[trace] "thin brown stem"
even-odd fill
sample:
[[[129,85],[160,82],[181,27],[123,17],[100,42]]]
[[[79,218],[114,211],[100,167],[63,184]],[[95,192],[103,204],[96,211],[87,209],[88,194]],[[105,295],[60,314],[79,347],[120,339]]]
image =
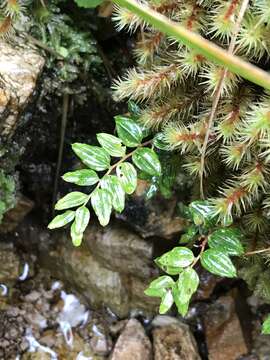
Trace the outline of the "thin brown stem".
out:
[[[191,265],[191,267],[193,267],[197,264],[200,259],[202,254],[204,251],[207,244],[208,238],[209,237],[205,237],[202,242],[200,252],[197,257],[196,257]]]
[[[201,157],[200,174],[200,193],[202,200],[204,197],[203,176],[204,172],[206,152],[210,134],[217,109],[218,105],[222,92],[224,84],[225,79],[228,73],[228,68],[224,69],[221,77],[218,83],[216,91],[213,99],[212,106],[209,118],[207,125],[206,132],[202,149]],[[249,0],[243,0],[239,13],[235,26],[233,35],[231,41],[229,45],[228,52],[229,54],[233,54],[235,47],[238,34],[240,30],[241,23],[249,3]]]
[[[262,253],[269,252],[270,252],[270,248],[266,248],[264,249],[258,250],[247,252],[243,255],[245,256],[250,256]]]

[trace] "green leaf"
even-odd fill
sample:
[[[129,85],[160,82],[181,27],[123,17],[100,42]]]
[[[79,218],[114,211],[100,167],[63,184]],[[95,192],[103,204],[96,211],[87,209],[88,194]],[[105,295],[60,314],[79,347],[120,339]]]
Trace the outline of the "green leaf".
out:
[[[85,165],[97,171],[102,171],[108,169],[110,165],[110,157],[108,153],[103,149],[97,146],[93,146],[86,144],[78,143],[74,143],[73,145],[72,143],[72,148],[75,153],[81,160]]]
[[[62,198],[56,203],[55,208],[57,210],[62,210],[78,206],[82,204],[86,201],[87,201],[88,195],[85,194],[81,192],[74,191],[66,195]]]
[[[89,186],[93,185],[99,181],[99,180],[98,176],[94,170],[84,169],[80,170],[65,173],[62,177],[66,182],[74,183],[81,186]]]
[[[236,255],[240,256],[244,253],[244,249],[243,246],[240,241],[242,235],[239,229],[231,228],[226,228],[222,229],[219,229],[213,232],[208,238],[208,244],[210,248],[214,249],[227,254],[230,255]]]
[[[102,0],[74,0],[76,4],[80,7],[87,8],[94,8],[101,4],[104,1]]]
[[[69,210],[68,210],[62,214],[58,215],[49,223],[48,228],[51,229],[59,228],[64,226],[73,220],[75,216],[75,211]]]
[[[162,300],[159,309],[159,313],[162,314],[166,313],[172,306],[174,302],[173,295],[171,290],[167,290],[167,291],[162,298]]]
[[[112,205],[114,209],[118,212],[122,212],[124,210],[125,202],[125,192],[123,188],[123,186],[118,177],[114,175],[107,175],[102,178],[101,183],[101,188],[106,190],[110,192],[112,200]]]
[[[77,233],[75,227],[75,223],[74,221],[71,227],[70,232],[70,233],[73,245],[77,247],[81,245],[83,236],[83,233]]]
[[[180,244],[187,243],[194,240],[197,236],[198,232],[198,227],[194,225],[192,225],[188,227],[188,231],[184,234],[181,237],[179,242]]]
[[[164,134],[160,132],[161,133],[157,133],[154,137],[153,140],[153,144],[155,148],[162,150],[168,150],[168,143],[167,145],[164,141]]]
[[[122,141],[118,138],[110,134],[104,133],[101,133],[97,134],[97,139],[100,144],[111,156],[116,157],[122,157],[124,156],[126,151],[126,147],[124,146],[122,146]]]
[[[92,193],[91,198],[91,203],[94,210],[97,216],[99,221],[102,226],[106,226],[109,222],[112,209],[112,200],[111,195],[107,190],[101,189],[97,189]]]
[[[90,218],[90,213],[87,207],[83,206],[84,207],[81,207],[76,210],[75,219],[75,232],[79,234],[84,232],[89,222]]]
[[[178,275],[181,271],[182,273],[183,269],[178,267],[167,266],[160,263],[159,260],[161,258],[156,258],[155,261],[156,264],[165,272],[170,275]]]
[[[181,296],[180,290],[178,286],[176,285],[175,285],[172,290],[173,296],[174,301],[177,307],[178,311],[183,317],[187,314],[189,305],[189,301],[187,302],[183,302]]]
[[[172,278],[168,276],[165,275],[158,278],[151,282],[149,286],[144,292],[146,295],[156,297],[163,297],[166,292],[166,290],[172,288],[172,287],[174,284],[174,282]]]
[[[118,135],[126,146],[131,147],[135,147],[140,144],[143,138],[143,133],[142,129],[136,122],[129,118],[121,116],[117,116],[115,117],[116,127],[117,133]]]
[[[175,248],[168,252],[164,254],[160,257],[158,258],[158,262],[162,265],[171,267],[175,267],[181,268],[189,266],[194,260],[194,256],[192,251],[189,249],[185,247],[175,247]]]
[[[133,102],[135,101],[129,100],[128,103],[128,109],[129,111],[133,116],[138,117],[141,115],[141,110],[137,103]]]
[[[210,272],[217,275],[225,277],[232,278],[237,276],[236,269],[229,257],[229,256],[219,251],[211,249],[209,249],[204,252],[203,253],[201,257],[201,263],[204,268]]]
[[[181,298],[181,302],[186,303],[188,303],[194,292],[195,293],[196,292],[199,284],[199,278],[196,272],[193,268],[190,267],[185,269],[180,273],[179,278],[177,284],[178,284],[179,292],[179,297]]]
[[[152,149],[146,148],[139,148],[133,153],[132,157],[133,163],[141,170],[153,176],[160,176],[161,174],[161,165],[159,159],[157,155]]]
[[[127,162],[126,162],[119,164],[116,168],[116,173],[118,177],[120,180],[125,192],[128,194],[132,194],[135,190],[137,186],[137,172],[133,165]]]
[[[193,201],[189,206],[192,217],[195,224],[196,225],[203,225],[209,226],[214,225],[217,220],[213,217],[213,209],[209,202],[207,201],[197,200],[199,201]]]
[[[270,315],[268,315],[266,319],[264,321],[262,327],[262,334],[268,335],[269,333],[270,335]]]

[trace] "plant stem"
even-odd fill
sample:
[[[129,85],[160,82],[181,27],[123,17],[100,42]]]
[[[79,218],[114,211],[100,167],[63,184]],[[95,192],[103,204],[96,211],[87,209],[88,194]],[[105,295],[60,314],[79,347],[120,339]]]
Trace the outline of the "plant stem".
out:
[[[237,56],[230,54],[225,50],[195,33],[187,29],[147,6],[135,0],[113,0],[113,2],[127,9],[138,16],[157,29],[183,43],[187,46],[192,48],[207,58],[235,73],[252,82],[265,88],[270,90],[270,75],[265,71],[245,61]]]
[[[245,256],[249,256],[258,254],[266,252],[270,252],[270,248],[264,248],[266,249],[257,250],[248,252],[243,255]]]
[[[205,237],[203,241],[202,240],[201,249],[199,255],[196,257],[191,265],[191,267],[194,267],[200,259],[202,254],[204,251],[207,244],[208,238],[209,237]]]
[[[224,84],[225,79],[228,73],[228,69],[227,68],[223,70],[222,75],[218,83],[216,92],[215,92],[213,101],[211,111],[207,125],[206,132],[202,149],[200,169],[200,193],[202,200],[204,197],[203,180],[203,176],[205,164],[205,157],[209,138],[212,127],[216,113],[218,105],[222,92]],[[235,24],[233,35],[231,41],[229,45],[228,52],[229,54],[233,54],[235,48],[236,42],[237,37],[240,30],[241,23],[248,6],[250,0],[243,0],[239,13],[237,20]]]

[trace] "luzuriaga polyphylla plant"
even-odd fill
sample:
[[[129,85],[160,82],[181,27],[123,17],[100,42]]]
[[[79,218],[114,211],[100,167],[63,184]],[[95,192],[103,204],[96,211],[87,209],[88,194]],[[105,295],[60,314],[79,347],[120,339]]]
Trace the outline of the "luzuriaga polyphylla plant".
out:
[[[188,218],[187,232],[181,237],[180,245],[155,260],[157,265],[168,274],[154,280],[146,291],[148,295],[161,297],[160,313],[168,311],[174,302],[182,315],[187,314],[189,301],[199,285],[199,280],[196,270],[197,263],[216,275],[234,278],[237,274],[236,268],[231,259],[232,256],[241,256],[243,265],[241,272],[244,278],[249,254],[260,258],[259,270],[245,277],[250,285],[255,278],[257,292],[270,300],[264,285],[267,271],[264,257],[269,251],[265,234],[269,229],[270,131],[270,97],[269,93],[241,78],[236,72],[251,80],[251,76],[228,64],[228,69],[236,69],[234,73],[207,60],[209,52],[187,46],[150,26],[134,12],[116,6],[114,18],[118,29],[137,33],[139,39],[134,50],[137,66],[129,70],[113,84],[115,100],[133,100],[140,108],[137,126],[157,134],[154,138],[153,145],[162,151],[177,153],[184,163],[183,168],[194,180],[194,189],[199,189],[201,199],[191,203],[185,212]],[[151,10],[160,13],[175,21],[185,29],[197,33],[228,50],[229,55],[234,53],[262,68],[269,68],[270,38],[270,0],[216,0],[212,1],[204,0],[154,0],[147,3],[151,20]],[[136,10],[140,5],[133,5],[131,1],[115,0]],[[103,186],[103,190],[107,192],[110,205],[115,192]],[[159,18],[155,23],[164,23],[165,32],[170,33],[171,26]],[[125,145],[126,135],[118,133]],[[92,205],[100,219],[95,200]],[[61,224],[55,219],[49,227]],[[257,84],[263,83],[253,77],[252,81]],[[194,244],[199,245],[200,251],[196,251]],[[190,44],[195,44],[189,35]],[[102,179],[97,186],[102,188]],[[170,276],[179,276],[176,281]],[[142,17],[146,13],[137,11]],[[264,333],[269,330],[266,323]],[[86,202],[81,199],[78,205]],[[128,136],[136,135],[131,131]],[[73,213],[71,220],[77,215]],[[117,181],[123,181],[120,176]]]

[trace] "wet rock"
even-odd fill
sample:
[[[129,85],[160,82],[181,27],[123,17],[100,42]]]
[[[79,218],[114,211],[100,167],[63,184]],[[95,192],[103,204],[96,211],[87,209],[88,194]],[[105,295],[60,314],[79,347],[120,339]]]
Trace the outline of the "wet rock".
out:
[[[7,284],[5,283],[15,282],[18,278],[20,274],[20,260],[13,245],[8,243],[4,243],[0,242],[0,283],[2,283]]]
[[[33,208],[34,207],[34,203],[29,199],[21,195],[20,194],[16,200],[16,206],[5,214],[3,221],[0,226],[0,232],[7,233],[5,232],[10,232],[16,228],[17,226],[24,218]]]
[[[238,316],[236,312],[235,303],[234,299],[231,295],[227,295],[220,298],[213,304],[209,306],[205,314],[204,322],[206,338],[209,355],[209,360],[234,360],[243,355],[247,354],[248,351],[244,336]]]
[[[132,319],[128,321],[128,322],[124,330],[118,339],[116,343],[115,347],[111,356],[111,360],[151,360],[152,356],[151,344],[150,341],[146,335],[144,330],[141,324],[136,319]]]
[[[54,276],[63,280],[70,284],[83,296],[87,299],[91,306],[95,308],[99,307],[103,304],[109,307],[120,316],[125,316],[128,312],[128,294],[124,286],[119,273],[110,270],[102,266],[90,252],[86,247],[75,248],[66,243],[71,239],[66,239],[65,245],[60,246],[56,251],[52,251],[43,255],[41,259],[43,265],[49,268]]]
[[[99,228],[92,228],[92,233],[88,232],[84,244],[79,248],[73,247],[69,239],[64,236],[59,239],[59,245],[54,251],[41,251],[40,263],[50,270],[52,275],[72,285],[88,302],[91,307],[98,308],[102,306],[108,307],[119,317],[126,317],[133,308],[150,313],[155,312],[158,304],[158,299],[145,296],[143,292],[151,280],[153,274],[157,274],[157,270],[154,270],[151,263],[152,249],[152,245],[131,232],[114,227],[104,231]],[[92,240],[94,244],[90,244]]]
[[[195,340],[187,324],[182,323],[174,318],[167,316],[159,316],[154,319],[152,323],[155,327],[153,331],[154,351],[154,360],[200,360],[200,358]]]
[[[194,298],[196,300],[202,300],[209,299],[215,287],[218,283],[222,281],[222,278],[216,276],[212,274],[206,270],[200,267],[198,269],[198,273],[200,280],[200,284],[198,290],[195,295]]]
[[[0,135],[11,136],[16,128],[18,117],[28,102],[35,88],[37,79],[42,70],[45,60],[32,48],[23,45],[17,46],[12,45],[2,40],[0,43],[0,76],[1,80],[0,85]]]
[[[150,276],[157,275],[157,269],[154,268],[152,264],[153,252],[153,246],[152,242],[144,240],[134,233],[122,227],[116,225],[106,228],[104,231],[100,230],[93,231],[93,228],[89,228],[88,232],[86,233],[85,240],[90,249],[102,262],[106,267],[124,274],[135,274],[139,277],[144,278],[149,278]]]
[[[176,215],[176,207],[177,201],[174,199],[163,201],[165,199],[157,196],[149,200],[145,200],[144,195],[142,195],[141,185],[140,181],[137,193],[127,200],[125,210],[120,214],[115,215],[129,224],[133,228],[140,233],[141,237],[157,237],[169,239],[183,230],[184,224],[184,220]]]

